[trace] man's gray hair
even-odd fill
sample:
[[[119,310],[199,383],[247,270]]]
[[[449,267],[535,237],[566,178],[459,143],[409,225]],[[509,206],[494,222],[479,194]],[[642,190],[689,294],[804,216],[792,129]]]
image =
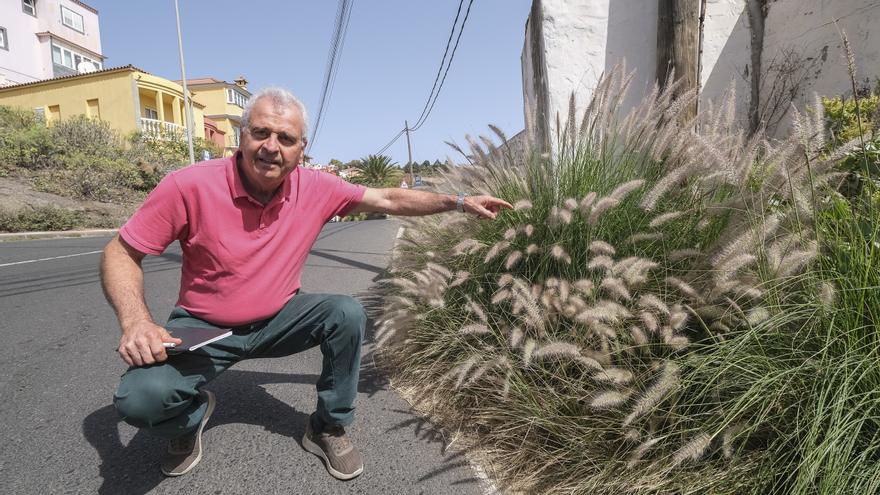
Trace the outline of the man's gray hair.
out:
[[[286,107],[295,106],[302,114],[304,125],[303,134],[302,138],[306,139],[308,135],[308,115],[304,104],[295,96],[289,91],[280,87],[267,87],[260,90],[251,96],[245,104],[241,118],[241,128],[244,129],[248,128],[250,120],[250,115],[254,105],[261,99],[268,98],[275,107]]]

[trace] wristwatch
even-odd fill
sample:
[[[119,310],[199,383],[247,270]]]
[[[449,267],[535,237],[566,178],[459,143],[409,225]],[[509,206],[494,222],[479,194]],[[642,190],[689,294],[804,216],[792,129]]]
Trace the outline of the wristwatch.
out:
[[[466,196],[466,194],[462,192],[458,192],[457,196],[456,205],[456,210],[463,213],[465,211],[464,208],[464,199]]]

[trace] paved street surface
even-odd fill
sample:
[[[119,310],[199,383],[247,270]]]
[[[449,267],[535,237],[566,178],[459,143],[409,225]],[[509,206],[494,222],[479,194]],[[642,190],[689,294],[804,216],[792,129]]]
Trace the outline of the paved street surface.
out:
[[[166,443],[119,422],[110,400],[125,366],[115,353],[119,333],[115,318],[102,295],[97,275],[99,252],[110,237],[0,242],[0,398],[0,494],[174,494],[273,494],[278,493],[319,494],[354,493],[377,494],[479,494],[485,490],[462,455],[444,451],[443,438],[410,413],[407,404],[395,394],[373,364],[370,328],[361,372],[357,422],[348,430],[365,457],[365,474],[349,483],[331,478],[317,457],[302,450],[300,444],[307,418],[315,403],[314,385],[322,361],[318,348],[288,358],[243,361],[206,386],[218,397],[218,407],[204,434],[206,449],[202,462],[192,473],[175,479],[161,476],[158,463]],[[392,221],[328,224],[310,256],[303,278],[304,291],[368,295],[370,287],[384,272],[398,225]],[[157,321],[164,321],[175,301],[178,289],[180,250],[176,244],[163,255],[145,260],[147,301]]]

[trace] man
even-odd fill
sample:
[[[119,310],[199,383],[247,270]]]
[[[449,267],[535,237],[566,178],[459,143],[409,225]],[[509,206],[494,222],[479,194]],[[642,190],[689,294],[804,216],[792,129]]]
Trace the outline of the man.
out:
[[[309,251],[324,224],[334,216],[364,212],[379,212],[397,215],[425,215],[457,209],[484,218],[494,218],[500,209],[512,207],[505,201],[487,196],[450,196],[397,188],[375,189],[352,185],[328,174],[302,168],[306,138],[306,112],[302,104],[286,90],[271,87],[254,95],[243,110],[240,147],[233,157],[199,163],[168,174],[104,250],[100,268],[104,292],[117,315],[122,332],[118,353],[129,366],[114,396],[114,404],[125,422],[169,439],[168,451],[160,466],[164,475],[177,476],[189,472],[202,458],[201,434],[217,403],[213,395],[201,387],[241,359],[286,356],[319,345],[323,355],[323,368],[317,383],[317,406],[307,425],[302,447],[322,458],[329,472],[338,479],[352,479],[363,472],[362,457],[343,430],[353,419],[365,318],[362,307],[350,296],[299,293],[301,271]],[[175,239],[181,243],[183,258],[179,299],[164,328],[153,321],[144,300],[142,260],[146,255],[160,255]],[[182,343],[165,329],[230,327],[234,334],[190,353],[167,356],[164,343]]]

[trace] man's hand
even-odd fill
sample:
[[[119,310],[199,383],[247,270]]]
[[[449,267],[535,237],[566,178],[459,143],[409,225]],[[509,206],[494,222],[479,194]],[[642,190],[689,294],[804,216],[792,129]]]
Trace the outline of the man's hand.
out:
[[[174,338],[165,329],[148,320],[142,320],[123,329],[118,352],[121,358],[130,366],[140,366],[149,365],[167,360],[167,356],[164,345],[165,341],[178,345],[182,343],[182,339]]]
[[[495,219],[498,213],[503,209],[513,209],[512,205],[501,199],[490,196],[481,195],[477,196],[465,196],[463,206],[465,213],[471,213],[475,214],[480,218]]]

